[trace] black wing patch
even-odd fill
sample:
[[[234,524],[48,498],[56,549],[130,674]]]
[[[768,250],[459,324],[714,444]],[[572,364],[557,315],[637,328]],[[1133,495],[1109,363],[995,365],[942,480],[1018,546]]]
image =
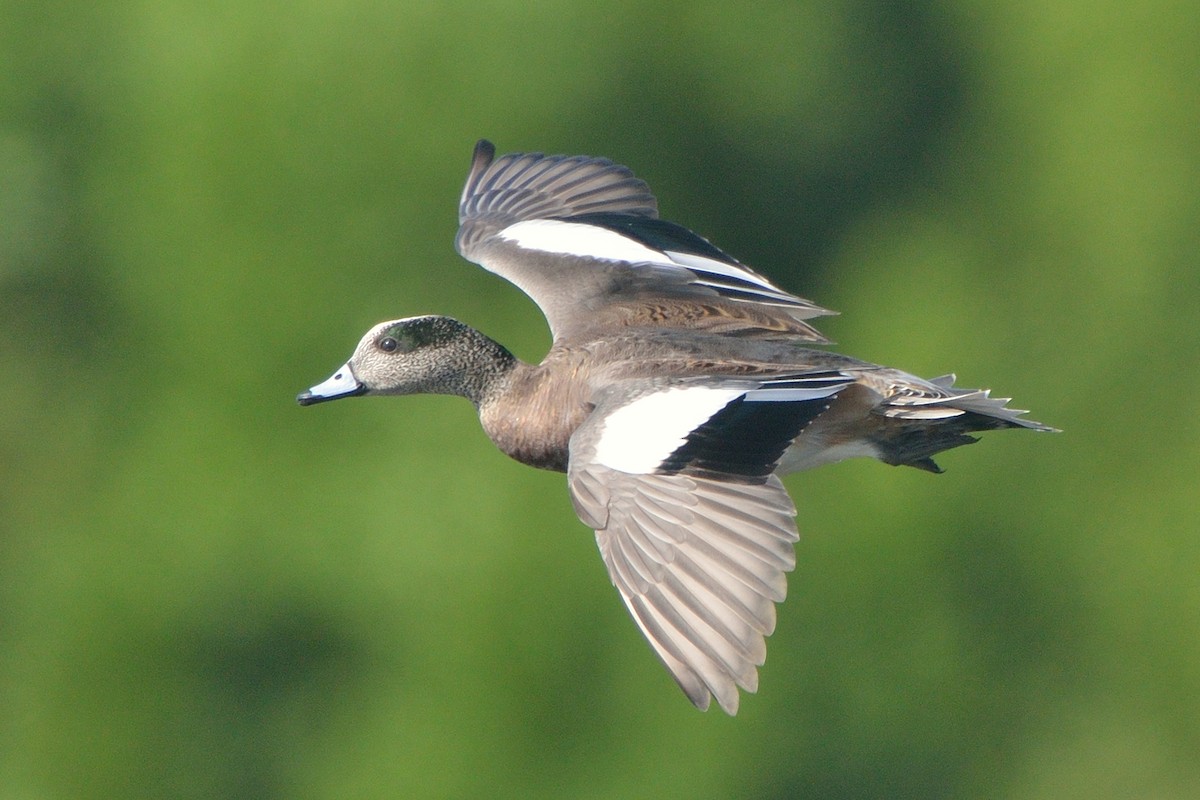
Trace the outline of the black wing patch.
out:
[[[783,454],[804,428],[828,408],[837,395],[831,394],[824,397],[792,401],[748,401],[745,395],[735,399],[689,434],[682,445],[663,461],[657,471],[670,474],[682,473],[702,477],[723,477],[737,476],[752,482],[765,478],[773,472]]]

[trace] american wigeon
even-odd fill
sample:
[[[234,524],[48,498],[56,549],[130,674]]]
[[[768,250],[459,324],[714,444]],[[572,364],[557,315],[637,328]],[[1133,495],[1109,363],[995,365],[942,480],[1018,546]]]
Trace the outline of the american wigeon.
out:
[[[565,472],[576,513],[593,530],[610,576],[633,618],[689,699],[703,710],[713,697],[729,715],[738,711],[739,687],[754,692],[788,571],[794,568],[795,508],[777,475],[860,455],[938,473],[933,454],[975,441],[970,432],[1013,427],[1050,431],[982,390],[954,388],[952,374],[930,380],[810,347],[827,341],[807,320],[830,312],[787,292],[697,235],[658,217],[656,199],[632,171],[601,158],[512,154],[496,159],[492,144],[480,141],[460,200],[457,248],[462,255],[519,286],[543,309],[554,341],[541,364],[525,364],[487,336],[447,316],[418,316],[381,323],[364,335],[350,360],[330,378],[298,396],[302,406],[357,395],[454,394],[476,405],[484,431],[503,452],[530,466]]]

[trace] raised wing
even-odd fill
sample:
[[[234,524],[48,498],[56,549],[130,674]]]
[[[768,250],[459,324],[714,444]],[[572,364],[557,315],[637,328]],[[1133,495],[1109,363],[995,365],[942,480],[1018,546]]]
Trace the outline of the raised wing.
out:
[[[462,255],[511,281],[533,298],[546,315],[556,340],[601,326],[636,325],[683,327],[824,342],[824,337],[802,320],[831,312],[783,290],[688,229],[658,218],[656,201],[645,184],[624,167],[600,158],[511,154],[495,160],[491,143],[479,142],[459,207],[460,228],[455,245]]]
[[[505,155],[496,161],[494,144],[480,139],[475,148],[471,168],[460,200],[459,213],[460,228],[456,241],[458,252],[470,259],[476,246],[510,225],[524,220],[565,218],[589,213],[608,213],[645,218],[657,218],[656,200],[645,183],[634,176],[631,170],[606,159],[583,156],[546,156],[539,153]]]

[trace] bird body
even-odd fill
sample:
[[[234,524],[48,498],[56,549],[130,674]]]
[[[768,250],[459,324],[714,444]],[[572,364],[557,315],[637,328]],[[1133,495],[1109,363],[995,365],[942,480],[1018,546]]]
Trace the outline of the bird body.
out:
[[[496,159],[491,143],[479,142],[460,204],[459,252],[529,293],[547,316],[555,341],[540,364],[523,363],[498,343],[461,322],[442,316],[411,317],[382,323],[369,330],[344,368],[297,398],[305,405],[352,395],[436,393],[465,396],[477,407],[484,430],[499,449],[524,464],[566,473],[577,516],[592,529],[613,583],[654,650],[693,703],[705,709],[713,697],[727,713],[737,712],[739,687],[754,692],[788,571],[794,567],[795,509],[777,476],[860,455],[938,473],[933,454],[976,440],[969,433],[1012,426],[1052,431],[983,391],[954,388],[952,374],[929,380],[812,347],[827,341],[807,320],[830,312],[777,286],[685,228],[657,218],[657,204],[644,183],[608,159],[515,154]]]

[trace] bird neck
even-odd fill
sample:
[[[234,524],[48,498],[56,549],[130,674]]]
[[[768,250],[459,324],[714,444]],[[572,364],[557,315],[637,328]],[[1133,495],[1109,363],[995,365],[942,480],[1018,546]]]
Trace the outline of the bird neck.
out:
[[[514,371],[525,365],[502,345],[476,330],[467,327],[462,358],[461,369],[457,371],[457,380],[451,392],[465,397],[478,409],[496,397],[504,391]]]

